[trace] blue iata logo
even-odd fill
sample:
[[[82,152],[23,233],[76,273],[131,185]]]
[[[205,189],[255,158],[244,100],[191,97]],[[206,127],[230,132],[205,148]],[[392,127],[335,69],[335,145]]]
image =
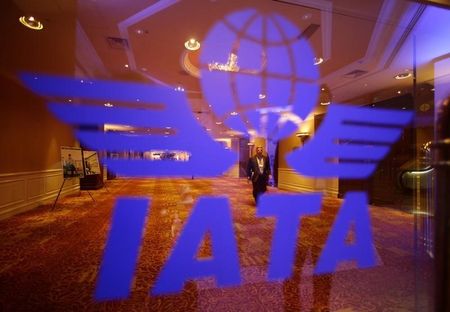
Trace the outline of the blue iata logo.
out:
[[[144,84],[81,79],[24,73],[21,77],[25,85],[36,93],[50,99],[49,108],[59,119],[76,128],[77,138],[90,149],[117,153],[122,151],[181,150],[189,153],[189,161],[179,162],[154,161],[146,159],[102,159],[109,169],[121,175],[132,177],[189,177],[193,176],[206,177],[219,176],[238,160],[236,155],[219,144],[197,123],[190,109],[184,92],[177,92],[169,88]],[[230,14],[214,26],[204,42],[201,58],[201,83],[205,96],[217,118],[236,131],[277,140],[290,134],[298,128],[296,121],[307,118],[318,99],[318,70],[312,64],[314,53],[306,40],[297,38],[300,30],[280,15],[259,13],[250,9]],[[303,148],[295,150],[286,157],[289,165],[302,175],[317,178],[362,179],[369,178],[401,134],[403,129],[412,119],[413,112],[365,108],[333,103],[319,129]],[[219,287],[236,286],[241,284],[239,257],[229,200],[225,197],[201,196],[197,201],[151,291],[154,296],[181,292],[187,281],[212,276]],[[95,292],[95,298],[99,300],[123,299],[129,296],[151,205],[151,198],[136,198],[124,196],[117,199]],[[349,192],[345,196],[314,270],[315,274],[333,273],[342,261],[355,261],[359,269],[375,266],[376,260],[366,192]],[[275,218],[275,224],[267,273],[267,281],[279,281],[291,278],[296,250],[296,241],[303,217],[319,215],[322,203],[322,193],[307,194],[265,194],[258,200],[257,218]],[[105,132],[94,130],[105,124],[127,125],[138,128],[171,129],[156,135]],[[86,104],[62,103],[67,98],[83,99],[83,103],[112,101],[120,103],[135,103],[139,98],[139,107],[128,105],[109,107]],[[198,260],[197,252],[207,233],[211,236],[212,257]],[[346,240],[351,230],[356,238],[349,244]]]
[[[210,177],[220,175],[230,167],[237,159],[237,155],[229,150],[224,150],[220,144],[212,139],[195,120],[184,93],[175,91],[169,88],[144,84],[78,79],[41,75],[23,74],[22,79],[27,86],[36,93],[46,97],[61,99],[74,98],[80,98],[86,101],[93,101],[135,103],[138,98],[141,107],[109,107],[94,105],[82,105],[70,103],[50,102],[47,107],[60,119],[71,126],[89,126],[87,130],[80,129],[76,130],[76,136],[84,146],[94,150],[103,150],[113,152],[128,151],[145,152],[151,150],[182,150],[192,154],[188,162],[155,162],[150,160],[134,159],[113,159],[107,158],[101,159],[112,171],[125,176],[144,177],[157,177],[161,176],[190,177],[194,175],[200,177]],[[103,124],[125,125],[139,128],[170,129],[169,135],[163,131],[159,134],[149,135],[145,133],[138,134],[107,132],[103,131]],[[98,126],[98,130],[92,130],[93,126]]]

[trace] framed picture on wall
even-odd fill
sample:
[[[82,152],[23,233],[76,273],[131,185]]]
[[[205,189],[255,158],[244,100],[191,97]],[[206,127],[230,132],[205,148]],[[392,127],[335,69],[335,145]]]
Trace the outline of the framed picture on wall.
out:
[[[99,160],[97,152],[93,151],[89,151],[83,150],[84,167],[85,171],[85,175],[94,175],[99,174],[101,173],[100,168]]]
[[[66,147],[62,146],[61,149],[61,162],[63,170],[64,178],[80,177],[80,178],[84,177],[83,164],[83,160],[82,149],[77,147]]]

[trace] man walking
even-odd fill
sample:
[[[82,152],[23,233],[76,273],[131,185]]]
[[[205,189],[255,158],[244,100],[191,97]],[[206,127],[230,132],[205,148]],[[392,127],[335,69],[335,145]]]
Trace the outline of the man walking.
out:
[[[250,158],[248,164],[247,168],[247,172],[248,180],[252,180],[253,190],[253,196],[257,204],[259,196],[267,190],[267,185],[269,177],[271,173],[269,158],[263,155],[263,147],[257,147],[255,156]]]

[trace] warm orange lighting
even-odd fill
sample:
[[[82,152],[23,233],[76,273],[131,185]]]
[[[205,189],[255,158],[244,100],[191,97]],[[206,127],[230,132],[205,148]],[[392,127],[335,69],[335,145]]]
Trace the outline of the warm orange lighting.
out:
[[[215,70],[219,71],[238,72],[239,72],[240,68],[238,65],[238,57],[235,53],[230,53],[228,57],[228,59],[226,63],[221,63],[217,62],[209,63],[208,66],[209,71]]]
[[[404,79],[408,78],[412,76],[411,72],[403,72],[405,73],[401,73],[395,76],[394,78],[398,80]]]
[[[37,20],[32,16],[27,17],[23,16],[19,18],[19,21],[26,27],[35,30],[42,30],[43,28],[43,24],[38,20]]]
[[[310,136],[310,133],[308,132],[300,132],[296,133],[296,136],[299,137],[306,137]]]
[[[196,39],[192,38],[190,39],[184,43],[186,49],[190,50],[191,51],[195,51],[199,49],[200,47],[200,43]]]
[[[321,65],[319,64],[323,63],[324,59],[320,57],[315,57],[314,60],[314,65]]]

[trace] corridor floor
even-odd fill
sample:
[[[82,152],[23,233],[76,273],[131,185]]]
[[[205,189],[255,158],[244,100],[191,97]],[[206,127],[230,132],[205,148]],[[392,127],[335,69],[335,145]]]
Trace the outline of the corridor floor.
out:
[[[81,191],[79,196],[69,196],[60,200],[54,210],[47,205],[0,222],[0,311],[265,311],[414,311],[414,274],[413,215],[401,211],[371,206],[370,211],[378,265],[367,269],[357,269],[354,263],[343,263],[334,274],[313,276],[313,270],[342,201],[338,199],[325,197],[320,215],[312,217],[302,218],[293,277],[283,282],[267,282],[265,277],[270,253],[272,235],[275,224],[273,218],[257,218],[250,185],[244,180],[229,178],[187,180],[163,179],[115,179],[107,182],[107,188],[91,191],[95,203],[86,191]],[[227,196],[230,200],[241,268],[242,286],[229,288],[217,288],[212,278],[187,282],[182,293],[177,295],[155,296],[149,294],[197,198],[204,195]],[[93,301],[93,294],[116,199],[122,196],[143,196],[151,198],[150,212],[130,296],[125,300],[100,302]],[[207,240],[199,250],[199,256],[208,256],[211,251]],[[284,193],[271,187],[269,193]]]

